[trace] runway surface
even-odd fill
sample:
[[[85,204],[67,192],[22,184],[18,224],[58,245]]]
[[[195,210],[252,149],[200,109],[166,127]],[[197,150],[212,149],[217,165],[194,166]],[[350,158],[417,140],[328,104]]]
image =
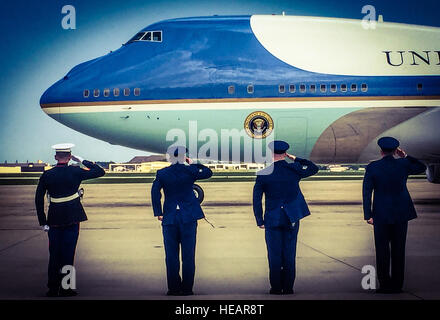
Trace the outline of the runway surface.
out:
[[[178,299],[373,299],[440,299],[440,186],[421,180],[409,180],[408,186],[420,218],[409,223],[407,249],[405,293],[396,295],[375,294],[361,288],[362,266],[375,264],[372,227],[364,223],[361,205],[361,181],[303,181],[301,187],[313,214],[301,221],[297,254],[297,277],[294,296],[269,296],[268,269],[263,230],[256,227],[251,204],[253,182],[199,183],[205,190],[204,212],[215,229],[203,220],[199,221],[196,263],[195,295]],[[84,186],[85,197],[83,201],[89,220],[81,224],[81,230],[75,263],[79,296],[72,299],[177,299],[165,296],[166,286],[164,255],[160,223],[153,217],[150,200],[150,184],[89,184]],[[48,256],[48,241],[46,233],[39,229],[34,206],[35,186],[0,186],[0,299],[44,299]]]

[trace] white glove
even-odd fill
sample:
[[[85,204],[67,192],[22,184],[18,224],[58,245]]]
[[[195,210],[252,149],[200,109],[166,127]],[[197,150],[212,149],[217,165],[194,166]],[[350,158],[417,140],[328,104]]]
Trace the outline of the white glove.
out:
[[[44,225],[43,227],[42,225],[42,230],[46,232],[48,232],[50,228],[48,225]]]
[[[72,160],[79,163],[82,163],[84,160],[82,157],[74,155],[72,155]]]

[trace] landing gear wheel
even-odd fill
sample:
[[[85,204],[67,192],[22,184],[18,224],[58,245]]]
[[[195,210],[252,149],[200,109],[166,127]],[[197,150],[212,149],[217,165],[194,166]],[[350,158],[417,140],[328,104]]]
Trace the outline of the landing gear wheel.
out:
[[[193,191],[195,195],[199,202],[200,203],[202,203],[204,199],[204,192],[202,188],[199,185],[195,184],[193,186]]]

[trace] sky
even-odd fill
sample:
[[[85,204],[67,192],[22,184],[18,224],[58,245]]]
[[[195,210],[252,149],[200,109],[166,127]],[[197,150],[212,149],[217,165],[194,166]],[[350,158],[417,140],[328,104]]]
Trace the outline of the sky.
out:
[[[137,155],[147,155],[151,153],[109,144],[77,132],[57,122],[45,114],[39,106],[39,100],[42,94],[48,87],[61,78],[73,67],[80,63],[103,55],[118,48],[138,31],[152,23],[171,18],[195,16],[222,15],[280,14],[284,11],[286,15],[303,15],[363,19],[362,7],[366,5],[374,5],[377,15],[383,15],[384,21],[436,26],[440,27],[438,16],[438,0],[401,1],[340,0],[336,1],[312,0],[301,1],[291,0],[221,0],[217,1],[201,0],[108,0],[104,1],[82,0],[3,0],[1,4],[0,17],[0,28],[2,44],[0,54],[0,162],[21,162],[42,160],[50,163],[54,162],[51,145],[64,142],[71,142],[75,144],[74,153],[90,160],[124,162]],[[73,5],[76,11],[76,30],[63,30],[61,23],[63,16],[61,8],[66,5]]]

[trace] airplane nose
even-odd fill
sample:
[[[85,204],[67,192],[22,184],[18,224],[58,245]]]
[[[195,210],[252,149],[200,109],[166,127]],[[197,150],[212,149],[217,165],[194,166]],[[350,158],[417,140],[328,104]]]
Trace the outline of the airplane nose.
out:
[[[59,121],[60,113],[60,107],[59,109],[61,103],[66,101],[66,90],[65,79],[61,79],[55,83],[47,89],[45,91],[40,98],[40,106],[42,110],[48,115],[57,121]]]
[[[50,100],[51,93],[50,95],[51,87],[47,88],[49,89],[46,89],[40,98],[40,107],[42,108],[49,103],[50,103],[51,99]]]
[[[66,102],[76,101],[86,86],[84,84],[94,72],[90,70],[94,64],[103,59],[103,56],[80,64],[74,67],[61,79],[48,88],[42,95],[40,99],[40,105],[43,110],[49,106],[51,106]]]
[[[53,86],[51,86],[43,93],[40,99],[40,104],[41,110],[45,112],[47,115],[51,117],[57,121],[59,121],[59,108],[53,106],[54,101],[55,101],[53,97],[54,97],[53,93],[54,91]]]
[[[65,80],[61,80],[55,83],[47,89],[45,91],[40,98],[40,105],[42,108],[47,105],[59,102],[61,102],[60,100],[61,96],[59,92],[60,91],[61,83],[61,82]]]

